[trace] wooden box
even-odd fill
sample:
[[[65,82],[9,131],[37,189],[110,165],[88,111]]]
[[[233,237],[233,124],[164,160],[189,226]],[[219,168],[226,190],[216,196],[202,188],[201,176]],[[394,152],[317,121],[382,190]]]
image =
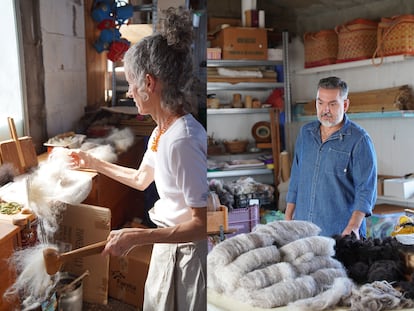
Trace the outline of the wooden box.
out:
[[[16,280],[16,273],[14,265],[12,262],[8,263],[8,261],[14,252],[17,248],[21,247],[20,242],[20,227],[13,225],[6,221],[0,221],[0,259],[2,263],[0,266],[0,310],[19,310],[19,298],[13,296],[7,297],[11,300],[6,299],[3,295]]]
[[[220,230],[220,226],[223,226],[223,230],[226,231],[228,230],[228,209],[225,205],[221,205],[219,211],[211,212],[207,212],[207,233],[212,233],[221,231]]]
[[[222,59],[228,60],[229,59],[238,59],[261,60],[267,60],[267,30],[262,28],[236,27],[228,27],[221,30],[216,36],[211,45],[213,48],[218,47],[222,49]]]

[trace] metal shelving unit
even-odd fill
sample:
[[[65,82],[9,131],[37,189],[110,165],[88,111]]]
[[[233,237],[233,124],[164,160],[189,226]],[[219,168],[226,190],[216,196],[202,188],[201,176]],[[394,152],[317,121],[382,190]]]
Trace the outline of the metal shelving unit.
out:
[[[267,114],[269,113],[269,109],[265,108],[220,108],[216,109],[210,108],[206,111],[208,115],[214,115],[233,114],[258,114],[260,113]]]
[[[207,175],[208,178],[213,178],[232,177],[237,177],[249,175],[253,176],[254,175],[272,174],[273,170],[271,169],[263,168],[259,168],[257,169],[242,169],[232,170],[212,171],[208,172]]]
[[[272,67],[283,64],[284,70],[283,82],[271,82],[267,81],[261,82],[257,81],[258,79],[252,81],[235,83],[231,82],[207,82],[207,91],[222,90],[241,90],[245,91],[250,90],[260,91],[278,88],[283,88],[285,93],[285,108],[287,105],[290,112],[290,87],[287,52],[288,38],[288,33],[284,32],[282,36],[283,40],[284,51],[283,60],[278,61],[260,60],[207,60],[207,67],[266,67],[264,66]],[[256,168],[254,169],[240,169],[216,171],[211,171],[207,173],[207,178],[214,178],[237,177],[255,175],[270,175],[274,173],[274,169],[262,168]],[[222,115],[227,115],[231,117],[238,114],[249,114],[253,115],[258,114],[269,114],[269,108],[220,108],[216,109],[207,109],[207,116]],[[211,156],[213,159],[215,156]]]

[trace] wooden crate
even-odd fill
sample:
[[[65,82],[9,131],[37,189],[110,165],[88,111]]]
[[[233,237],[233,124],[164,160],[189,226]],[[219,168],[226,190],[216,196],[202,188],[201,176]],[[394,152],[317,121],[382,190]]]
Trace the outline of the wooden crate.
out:
[[[361,92],[349,93],[350,105],[348,112],[350,113],[369,112],[383,112],[387,111],[410,110],[414,108],[414,101],[411,88],[407,85],[395,87]],[[312,115],[316,114],[315,102],[312,101],[304,105],[304,113],[307,115]]]
[[[223,230],[226,231],[228,230],[228,209],[225,205],[221,205],[219,211],[211,212],[207,212],[207,233],[212,233],[219,232],[220,230],[220,226],[223,226]]]

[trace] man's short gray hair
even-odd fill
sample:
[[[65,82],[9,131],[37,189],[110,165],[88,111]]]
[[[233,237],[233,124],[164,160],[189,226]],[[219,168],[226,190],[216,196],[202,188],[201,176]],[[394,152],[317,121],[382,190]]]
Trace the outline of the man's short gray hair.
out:
[[[330,89],[339,89],[340,91],[340,96],[345,100],[348,96],[348,92],[349,90],[346,82],[337,77],[332,76],[330,77],[320,79],[319,83],[318,84],[318,90],[319,88]]]

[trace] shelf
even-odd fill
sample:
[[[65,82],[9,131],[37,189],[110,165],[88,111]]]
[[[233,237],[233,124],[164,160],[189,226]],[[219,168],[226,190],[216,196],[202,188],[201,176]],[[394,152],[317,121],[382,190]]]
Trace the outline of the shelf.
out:
[[[212,171],[207,172],[207,178],[219,178],[228,177],[247,176],[258,175],[273,174],[273,169],[261,168],[259,169],[248,169],[232,170]]]
[[[249,83],[259,83],[257,84],[268,83],[273,84],[277,83],[276,81],[276,77],[260,77],[262,78],[256,77],[236,77],[222,76],[218,76],[210,77],[209,75],[207,83],[224,83],[228,84]]]
[[[371,112],[351,113],[347,113],[347,115],[350,119],[354,120],[359,119],[369,119],[392,118],[413,118],[414,116],[414,111],[412,110],[400,110],[398,111],[376,112]],[[295,116],[295,121],[311,121],[316,120],[316,115],[307,115],[303,116]]]
[[[378,195],[376,204],[389,204],[398,205],[400,206],[414,208],[414,198],[404,199],[395,197],[387,196],[379,196]]]
[[[208,91],[215,90],[262,90],[278,88],[283,88],[284,84],[281,82],[241,82],[237,83],[219,82],[207,82],[207,89]]]
[[[208,108],[207,111],[207,115],[214,115],[233,114],[255,114],[262,113],[266,114],[270,113],[268,108],[217,108],[219,109]]]
[[[305,69],[296,71],[296,74],[301,74],[301,75],[318,73],[323,72],[338,70],[353,68],[358,67],[368,67],[366,66],[378,67],[373,64],[372,59],[366,59],[364,60],[356,61],[341,63],[310,68]],[[383,57],[383,64],[399,62],[414,58],[412,56],[400,55],[393,56]],[[381,62],[381,58],[375,58],[374,61],[375,64],[379,64]]]
[[[241,67],[262,66],[269,66],[282,65],[283,61],[281,60],[277,61],[267,60],[207,60],[207,67]]]

